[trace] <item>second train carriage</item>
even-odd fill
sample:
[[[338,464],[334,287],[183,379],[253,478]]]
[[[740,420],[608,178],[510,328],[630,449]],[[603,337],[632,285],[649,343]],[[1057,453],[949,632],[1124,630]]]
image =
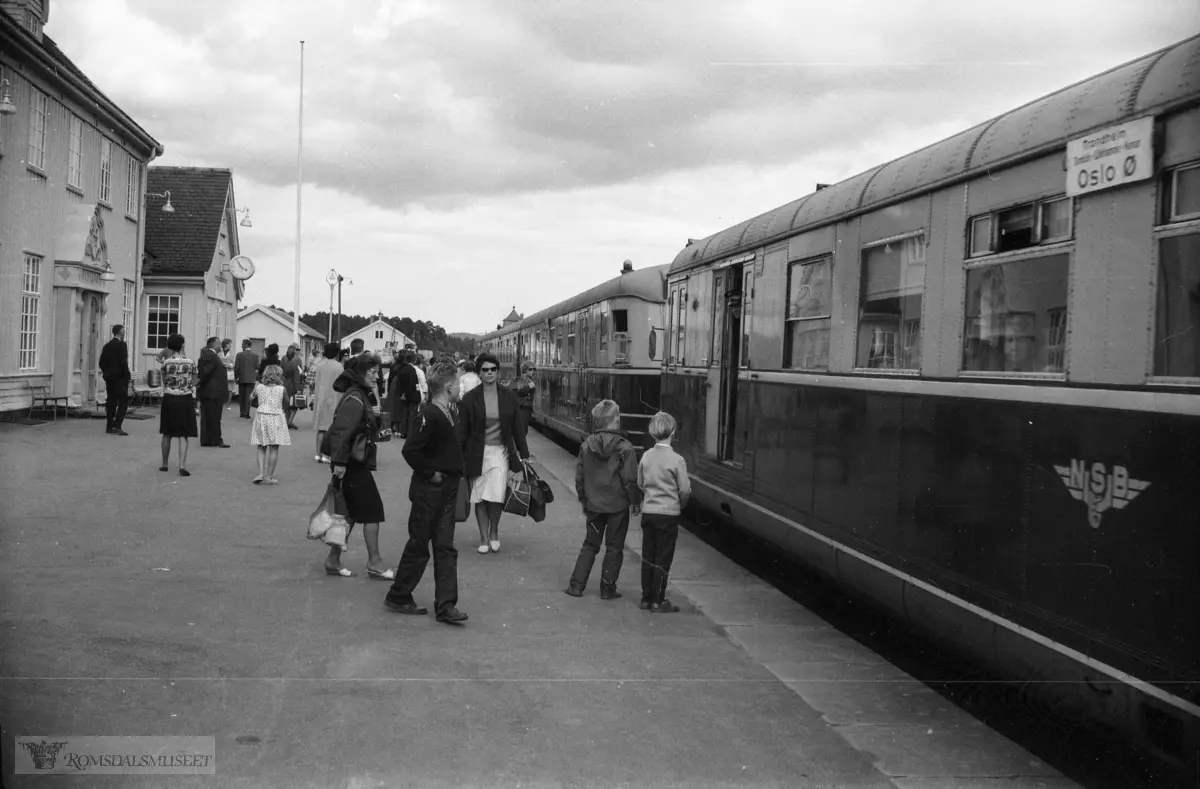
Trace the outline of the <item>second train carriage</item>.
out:
[[[481,338],[481,347],[496,353],[501,365],[501,385],[513,385],[525,361],[534,364],[537,387],[531,419],[549,430],[578,441],[591,432],[590,409],[602,399],[612,399],[621,407],[622,429],[639,449],[646,447],[648,420],[659,409],[661,378],[666,264],[635,271],[627,261],[621,275],[557,304],[516,321]]]
[[[1047,680],[1030,684],[1087,720],[1106,724],[1177,760],[1197,761],[1200,745],[1200,219],[1200,40],[1199,36],[1103,73],[942,141],[692,244],[679,252],[668,275],[668,347],[662,406],[680,420],[676,449],[687,458],[697,506],[728,517],[776,547],[1012,677]]]

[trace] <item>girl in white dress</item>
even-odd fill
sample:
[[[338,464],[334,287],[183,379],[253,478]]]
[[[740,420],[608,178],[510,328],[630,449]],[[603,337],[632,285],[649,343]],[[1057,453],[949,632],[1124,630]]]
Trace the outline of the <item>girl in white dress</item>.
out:
[[[254,394],[258,404],[251,431],[251,443],[257,447],[257,461],[259,474],[254,478],[253,483],[279,484],[274,476],[280,445],[290,446],[290,436],[284,414],[284,401],[286,396],[282,368],[276,364],[264,368],[261,381],[255,385]]]

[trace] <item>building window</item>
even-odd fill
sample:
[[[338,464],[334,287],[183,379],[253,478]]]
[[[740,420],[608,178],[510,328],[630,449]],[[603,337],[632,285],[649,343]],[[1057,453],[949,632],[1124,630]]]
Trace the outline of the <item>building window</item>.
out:
[[[789,274],[783,365],[789,369],[828,370],[832,286],[832,257],[826,257],[813,261],[804,261],[791,264]]]
[[[1070,239],[1072,235],[1072,214],[1073,204],[1070,198],[1062,197],[1026,204],[972,218],[969,225],[968,252],[971,257],[1016,250]]]
[[[1173,169],[1164,175],[1163,204],[1165,222],[1176,222],[1196,219],[1200,219],[1200,162]]]
[[[35,88],[31,88],[30,127],[28,159],[28,164],[44,171],[48,120],[48,99],[46,95]]]
[[[1158,376],[1181,377],[1200,377],[1200,339],[1197,329],[1200,324],[1200,233],[1163,238],[1159,242],[1158,275],[1154,354],[1154,374]]]
[[[22,310],[19,343],[19,370],[37,370],[37,354],[40,300],[40,268],[42,260],[40,256],[25,254],[24,259],[24,270],[22,284]]]
[[[125,207],[127,214],[134,217],[138,217],[138,196],[140,184],[140,165],[135,158],[131,155],[127,164],[127,178],[126,201]]]
[[[111,203],[111,174],[112,170],[111,153],[111,142],[106,138],[101,138],[100,145],[100,174],[99,199],[105,203]]]
[[[69,143],[67,185],[77,188],[81,187],[83,123],[81,119],[71,114],[69,124]]]
[[[868,369],[919,370],[921,359],[920,324],[925,274],[925,243],[923,234],[863,249],[860,297],[860,311],[855,367]]]
[[[127,330],[132,326],[135,300],[135,283],[127,280],[123,282],[124,287],[122,305],[122,324]]]
[[[180,305],[181,297],[177,295],[165,295],[151,294],[148,296],[147,329],[146,336],[148,349],[158,349],[165,348],[169,335],[179,332],[180,318]]]
[[[218,278],[215,283],[215,298],[220,302],[227,302],[227,281]],[[380,331],[377,336],[383,336]]]
[[[375,330],[375,339],[383,339],[384,332],[381,330]]]
[[[1064,372],[1064,354],[1067,319],[1066,313],[1069,255],[1060,254],[1046,257],[1036,257],[971,268],[967,271],[963,361],[963,371],[988,372],[1059,373]]]

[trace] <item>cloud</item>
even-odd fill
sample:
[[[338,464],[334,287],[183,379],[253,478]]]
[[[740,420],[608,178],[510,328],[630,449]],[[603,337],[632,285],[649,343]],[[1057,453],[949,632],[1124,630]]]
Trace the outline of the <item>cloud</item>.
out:
[[[1195,0],[1012,0],[999,6],[946,0],[812,2],[696,0],[640,2],[462,0],[451,4],[425,0],[55,0],[48,32],[102,89],[167,148],[161,164],[231,167],[240,205],[252,207],[255,227],[241,232],[243,249],[260,264],[247,300],[290,305],[294,267],[300,39],[304,39],[304,235],[302,239],[302,311],[328,306],[327,269],[344,269],[357,283],[343,292],[347,310],[427,317],[452,330],[486,330],[512,308],[532,312],[614,275],[626,257],[639,267],[670,262],[688,237],[702,237],[808,193],[816,182],[835,182],[1175,40],[1200,26]]]

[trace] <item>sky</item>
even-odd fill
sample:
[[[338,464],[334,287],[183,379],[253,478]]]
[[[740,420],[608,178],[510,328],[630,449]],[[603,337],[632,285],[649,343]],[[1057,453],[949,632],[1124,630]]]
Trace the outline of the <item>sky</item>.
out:
[[[452,332],[489,332],[514,308],[527,315],[618,275],[626,258],[638,268],[670,263],[690,238],[701,238],[919,148],[1089,76],[1200,32],[1198,0],[836,0],[83,0],[52,0],[46,31],[98,86],[166,149],[153,164],[231,168],[238,208],[249,208],[253,228],[239,228],[242,251],[256,262],[243,304],[269,303],[292,308],[299,239],[301,313],[330,308],[329,270],[343,274],[342,311],[429,320]],[[301,127],[301,39],[303,45],[303,122]],[[303,208],[297,235],[297,191]]]

